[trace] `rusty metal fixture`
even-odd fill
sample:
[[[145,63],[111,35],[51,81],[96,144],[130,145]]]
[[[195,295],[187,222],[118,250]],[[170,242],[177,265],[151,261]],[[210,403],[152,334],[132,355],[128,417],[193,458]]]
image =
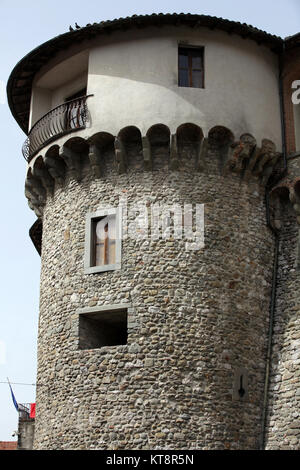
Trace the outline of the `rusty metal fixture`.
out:
[[[86,101],[91,95],[86,95],[68,101],[54,108],[37,121],[31,129],[27,138],[23,145],[22,150],[23,156],[28,162],[33,158],[35,154],[50,142],[65,134],[81,129],[85,128],[88,116],[88,113]]]

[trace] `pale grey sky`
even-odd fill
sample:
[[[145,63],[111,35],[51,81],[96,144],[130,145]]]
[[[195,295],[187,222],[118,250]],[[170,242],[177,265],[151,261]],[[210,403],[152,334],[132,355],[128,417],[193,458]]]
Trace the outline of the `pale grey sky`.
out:
[[[25,162],[22,156],[21,149],[25,136],[12,117],[7,105],[3,100],[3,88],[13,67],[23,56],[42,43],[69,30],[69,25],[90,23],[138,14],[165,13],[186,13],[205,14],[247,23],[273,34],[283,37],[295,34],[300,31],[300,0],[253,0],[249,1],[231,0],[155,0],[145,2],[134,0],[107,2],[96,0],[44,0],[40,2],[36,0],[0,0],[0,15],[1,21],[0,36],[1,52],[0,75],[0,119],[2,175],[0,189],[1,212],[0,255],[2,268],[0,274],[1,282],[0,333],[0,382],[4,381],[8,376],[11,382],[24,383],[34,383],[36,378],[36,346],[38,319],[40,259],[29,238],[28,230],[37,218],[29,208],[24,195]],[[12,402],[8,386],[0,383],[0,401],[2,409],[0,416],[0,440],[14,440],[12,434],[17,428],[17,413]],[[18,402],[35,402],[35,387],[27,385],[12,385]]]

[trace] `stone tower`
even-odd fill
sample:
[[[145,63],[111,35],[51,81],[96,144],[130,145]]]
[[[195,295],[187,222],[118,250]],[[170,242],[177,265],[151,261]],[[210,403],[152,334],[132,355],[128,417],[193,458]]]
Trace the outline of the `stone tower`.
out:
[[[22,150],[27,162],[25,194],[38,219],[29,233],[41,257],[41,269],[35,449],[228,449],[299,448],[299,307],[298,234],[297,222],[300,213],[299,152],[299,106],[291,101],[295,94],[295,81],[300,78],[299,34],[284,40],[244,24],[201,15],[174,14],[141,16],[97,23],[69,31],[39,46],[17,64],[8,81],[8,98],[12,113],[28,137]]]

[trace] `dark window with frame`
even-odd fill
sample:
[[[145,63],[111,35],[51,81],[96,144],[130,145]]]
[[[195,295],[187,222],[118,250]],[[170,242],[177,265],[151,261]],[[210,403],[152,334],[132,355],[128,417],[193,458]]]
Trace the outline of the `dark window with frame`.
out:
[[[204,88],[204,47],[186,47],[180,46],[178,50],[178,85],[182,87],[187,87]]]

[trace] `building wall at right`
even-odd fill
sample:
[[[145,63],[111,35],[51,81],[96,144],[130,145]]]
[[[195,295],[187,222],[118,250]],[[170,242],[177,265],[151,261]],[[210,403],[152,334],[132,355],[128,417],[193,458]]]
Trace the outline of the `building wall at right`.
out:
[[[274,316],[268,403],[268,413],[265,434],[265,448],[273,450],[298,450],[300,446],[300,320],[300,298],[299,294],[300,288],[299,263],[299,227],[297,223],[295,197],[297,201],[299,196],[286,185],[285,190],[285,196],[280,203],[281,227],[279,231],[279,249],[276,294],[276,300]],[[293,178],[293,173],[297,172],[297,166],[291,162],[289,170],[289,178]]]
[[[298,450],[300,446],[300,315],[300,278],[299,274],[300,266],[299,232],[300,212],[300,182],[300,134],[298,114],[300,110],[300,104],[293,103],[292,96],[296,90],[294,82],[300,80],[300,48],[297,46],[286,50],[283,65],[283,88],[287,168],[285,176],[278,185],[284,192],[284,196],[278,200],[280,212],[276,218],[280,219],[278,265],[276,291],[276,300],[274,317],[268,402],[268,413],[265,434],[265,449],[285,449]]]
[[[283,86],[284,108],[285,121],[286,143],[286,149],[288,154],[300,151],[300,104],[294,104],[292,100],[292,95],[297,90],[293,86],[294,82],[300,79],[300,47],[296,47],[286,52],[284,61],[283,72]]]

